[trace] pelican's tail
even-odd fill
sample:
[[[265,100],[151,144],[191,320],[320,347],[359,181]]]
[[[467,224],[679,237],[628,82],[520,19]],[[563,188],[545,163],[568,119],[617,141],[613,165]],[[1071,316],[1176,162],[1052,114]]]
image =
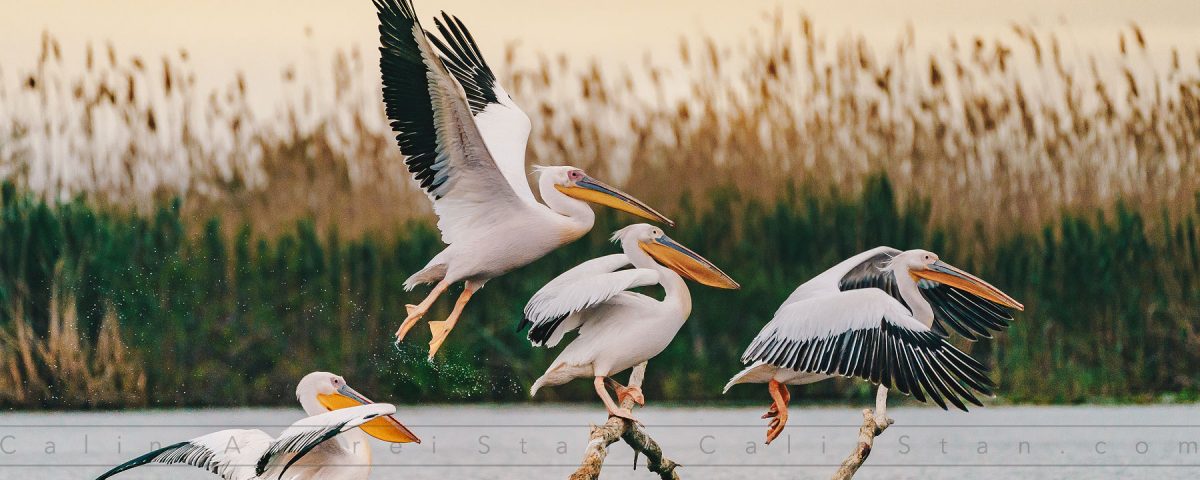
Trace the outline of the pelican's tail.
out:
[[[557,361],[540,377],[535,381],[531,388],[530,393],[531,397],[536,395],[537,391],[544,386],[550,386],[561,385],[570,381],[573,379],[592,375],[592,370],[590,366],[572,366],[564,362]]]
[[[546,380],[546,376],[544,375],[540,377],[535,381],[530,390],[530,396],[532,397],[536,396],[537,391],[545,384]]]
[[[406,279],[403,285],[405,291],[411,291],[417,286],[422,284],[439,282],[445,277],[447,270],[447,264],[434,264],[432,263]]]
[[[723,389],[722,394],[727,393],[732,386],[742,383],[765,383],[770,381],[776,368],[763,362],[759,361],[752,364],[731,378]]]

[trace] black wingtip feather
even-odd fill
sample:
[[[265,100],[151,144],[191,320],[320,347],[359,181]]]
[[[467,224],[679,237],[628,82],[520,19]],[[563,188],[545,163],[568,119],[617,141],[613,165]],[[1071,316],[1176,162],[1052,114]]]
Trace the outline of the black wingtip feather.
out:
[[[117,466],[101,475],[95,480],[104,480],[127,470],[152,463],[162,454],[176,450],[191,445],[190,442],[185,441],[170,445],[150,452]],[[203,465],[195,465],[203,467]]]
[[[473,37],[462,21],[442,11],[440,18],[435,16],[435,26],[442,38],[438,39],[432,35],[428,36],[443,58],[444,62],[463,90],[472,114],[477,115],[486,108],[488,104],[500,103],[496,90],[496,76],[484,59],[480,50]]]
[[[994,386],[983,365],[951,344],[944,338],[931,331],[911,331],[882,319],[878,328],[846,331],[823,337],[799,340],[781,337],[776,329],[764,330],[746,350],[742,357],[744,364],[760,361],[783,368],[814,373],[862,378],[912,396],[921,402],[932,402],[946,410],[951,406],[964,411],[968,410],[967,403],[983,406],[971,390],[990,396]]]

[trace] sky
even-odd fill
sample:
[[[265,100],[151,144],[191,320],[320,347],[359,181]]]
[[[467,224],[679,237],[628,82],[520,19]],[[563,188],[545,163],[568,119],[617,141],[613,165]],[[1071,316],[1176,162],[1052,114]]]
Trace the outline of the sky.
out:
[[[764,0],[549,1],[535,0],[415,0],[416,9],[427,19],[443,9],[459,16],[468,24],[488,58],[500,58],[506,45],[517,42],[523,50],[598,59],[603,65],[638,67],[645,54],[674,56],[681,37],[697,38],[706,34],[727,45],[746,40],[754,29],[764,27],[764,14],[779,8],[789,14],[805,11],[813,17],[818,31],[836,39],[847,34],[860,34],[874,45],[890,45],[910,22],[915,27],[918,45],[944,44],[948,36],[968,37],[1008,31],[1013,21],[1048,26],[1063,35],[1068,48],[1112,53],[1116,50],[1116,32],[1136,21],[1147,33],[1156,55],[1165,59],[1173,45],[1193,59],[1200,43],[1200,4],[1193,0],[1128,1],[1124,0],[1007,0],[909,0],[780,1]],[[376,40],[374,9],[369,0],[208,0],[0,1],[4,14],[0,21],[0,74],[5,81],[13,81],[35,64],[41,33],[48,30],[61,41],[67,61],[80,66],[85,45],[112,43],[120,54],[155,58],[187,48],[202,90],[228,82],[236,72],[244,72],[251,86],[278,83],[285,65],[310,61],[327,62],[332,51],[356,46],[366,51],[373,51]],[[266,106],[277,100],[263,87],[254,100]]]

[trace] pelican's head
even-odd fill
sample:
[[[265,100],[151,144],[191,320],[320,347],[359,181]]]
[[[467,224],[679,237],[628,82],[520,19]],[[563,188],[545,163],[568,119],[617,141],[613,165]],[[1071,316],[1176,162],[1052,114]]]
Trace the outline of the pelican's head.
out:
[[[550,167],[540,166],[535,168],[542,178],[547,180],[559,191],[566,195],[576,199],[603,205],[635,215],[650,220],[664,223],[670,226],[674,226],[674,222],[639,200],[617,189],[595,179],[586,174],[582,169],[568,166],[554,166]]]
[[[658,227],[646,224],[634,224],[614,232],[612,240],[621,244],[624,248],[628,249],[635,245],[660,264],[669,268],[684,277],[708,286],[726,289],[739,289],[740,285],[711,262],[670,238]]]
[[[348,385],[343,377],[327,372],[314,372],[303,377],[297,386],[296,393],[298,399],[309,415],[315,415],[326,412],[374,403]],[[359,427],[366,433],[381,440],[394,443],[420,443],[420,439],[392,415],[377,417]]]
[[[916,249],[903,252],[895,256],[891,261],[888,268],[897,271],[902,268],[907,270],[914,279],[919,280],[923,279],[944,284],[967,292],[995,303],[1018,310],[1023,310],[1023,305],[997,288],[975,276],[940,260],[937,254],[924,250]]]

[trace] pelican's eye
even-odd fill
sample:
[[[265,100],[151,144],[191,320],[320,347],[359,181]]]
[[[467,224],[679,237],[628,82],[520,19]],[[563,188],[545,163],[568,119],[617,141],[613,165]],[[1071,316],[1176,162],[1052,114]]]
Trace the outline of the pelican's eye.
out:
[[[585,176],[581,170],[572,170],[568,172],[568,179],[573,182],[580,180]]]

